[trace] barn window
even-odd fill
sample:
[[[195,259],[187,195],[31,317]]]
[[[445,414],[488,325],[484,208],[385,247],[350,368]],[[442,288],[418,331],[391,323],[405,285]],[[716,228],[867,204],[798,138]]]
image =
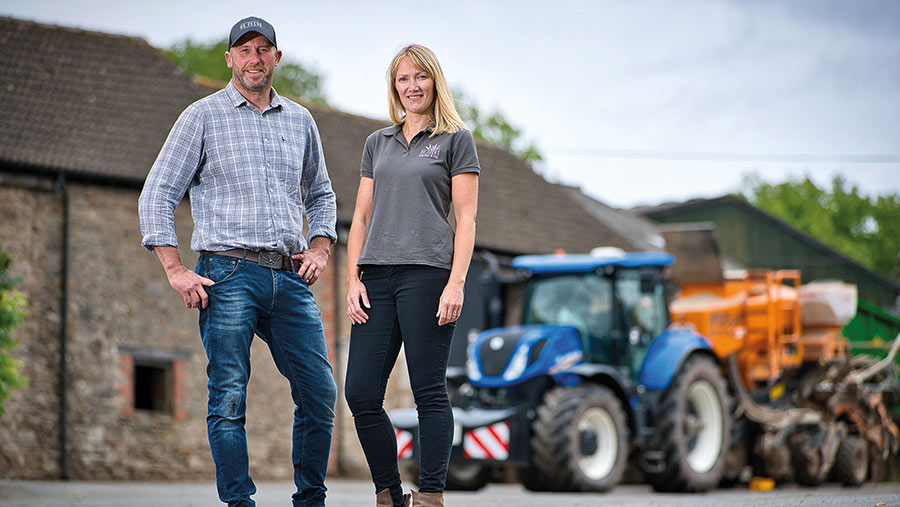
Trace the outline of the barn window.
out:
[[[119,367],[121,383],[119,387],[120,396],[122,400],[121,413],[123,417],[132,418],[136,410],[171,415],[177,420],[187,419],[185,402],[186,392],[185,388],[187,359],[186,355],[155,351],[137,350],[121,350]]]
[[[172,413],[173,406],[172,401],[173,396],[172,381],[172,363],[143,362],[135,359],[133,384],[134,394],[134,408],[140,410],[147,410],[168,413]]]

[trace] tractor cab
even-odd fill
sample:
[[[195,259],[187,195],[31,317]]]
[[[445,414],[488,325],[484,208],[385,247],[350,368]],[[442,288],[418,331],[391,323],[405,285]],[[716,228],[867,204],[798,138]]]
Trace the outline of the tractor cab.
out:
[[[512,263],[527,280],[527,289],[522,312],[522,325],[484,331],[470,344],[468,370],[469,380],[475,385],[508,385],[534,376],[563,371],[574,363],[585,362],[626,368],[634,383],[651,341],[666,329],[669,323],[662,270],[675,260],[670,254],[654,252],[626,253],[616,248],[598,248],[590,254],[572,255],[540,255],[516,257]],[[544,349],[553,349],[553,354],[544,354]]]
[[[578,329],[586,362],[631,366],[638,370],[651,340],[668,326],[665,295],[660,270],[672,261],[669,254],[626,254],[608,250],[592,255],[585,262],[569,257],[551,265],[546,257],[535,263],[535,259],[521,258],[513,264],[532,273],[523,314],[523,325],[568,325]],[[570,268],[574,271],[558,271]]]

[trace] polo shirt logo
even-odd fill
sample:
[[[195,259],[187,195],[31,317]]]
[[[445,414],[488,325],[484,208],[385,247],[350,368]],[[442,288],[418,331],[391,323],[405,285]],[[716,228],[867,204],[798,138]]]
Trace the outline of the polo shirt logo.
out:
[[[435,159],[439,159],[441,147],[439,144],[429,144],[419,152],[419,157],[425,157]]]

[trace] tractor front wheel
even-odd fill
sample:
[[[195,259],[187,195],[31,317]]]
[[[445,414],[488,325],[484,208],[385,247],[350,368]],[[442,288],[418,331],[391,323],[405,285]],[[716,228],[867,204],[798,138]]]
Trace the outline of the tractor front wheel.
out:
[[[596,385],[583,385],[570,388],[559,387],[552,390],[545,395],[543,404],[538,408],[532,443],[532,467],[526,471],[526,477],[532,485],[542,486],[546,489],[583,491],[607,491],[620,482],[625,469],[629,450],[628,428],[622,406],[618,398],[607,387]]]
[[[490,465],[479,463],[455,463],[451,462],[448,467],[445,489],[450,490],[475,491],[484,487],[489,481],[491,473]]]

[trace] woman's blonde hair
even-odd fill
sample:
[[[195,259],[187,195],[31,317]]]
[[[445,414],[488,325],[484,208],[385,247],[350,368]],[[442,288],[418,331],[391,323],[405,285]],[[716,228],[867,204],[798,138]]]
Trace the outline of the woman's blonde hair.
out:
[[[421,45],[411,44],[401,49],[392,60],[387,73],[390,113],[391,120],[396,124],[402,124],[405,120],[406,112],[401,102],[395,86],[395,82],[400,62],[405,58],[409,58],[409,63],[416,68],[427,73],[434,80],[435,96],[433,107],[435,124],[432,130],[432,136],[443,133],[452,133],[467,127],[456,110],[452,96],[436,56],[431,50]]]

